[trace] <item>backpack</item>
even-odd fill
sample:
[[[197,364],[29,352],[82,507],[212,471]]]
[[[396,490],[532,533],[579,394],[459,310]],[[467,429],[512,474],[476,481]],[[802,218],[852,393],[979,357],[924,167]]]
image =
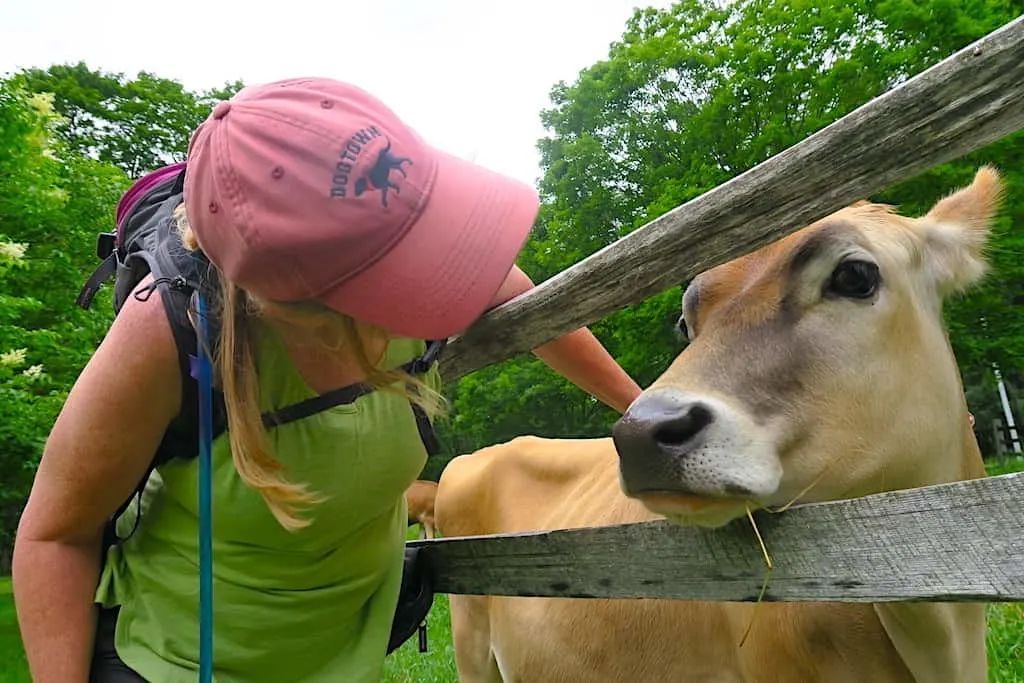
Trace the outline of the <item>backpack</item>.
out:
[[[209,300],[217,301],[219,288],[215,269],[201,252],[184,248],[172,212],[183,201],[185,164],[177,162],[141,177],[126,191],[116,207],[116,230],[98,234],[96,253],[101,262],[82,287],[75,304],[87,310],[103,283],[114,278],[113,307],[117,316],[129,295],[144,301],[158,291],[175,340],[182,379],[182,405],[179,414],[169,425],[150,465],[131,496],[121,504],[105,525],[103,537],[104,558],[109,547],[129,539],[141,521],[141,496],[154,469],[174,458],[198,458],[199,412],[197,334],[188,315],[195,295],[201,293]],[[420,652],[425,651],[425,618],[433,603],[431,574],[426,555],[416,547],[407,547],[403,570],[402,585],[387,652],[391,653],[418,629],[420,633]],[[375,390],[370,384],[354,383],[262,415],[264,425],[269,429],[353,401]],[[430,340],[424,353],[401,367],[412,376],[425,373],[435,364],[447,340]],[[421,408],[410,402],[426,452],[433,456],[441,451],[430,421]],[[227,420],[223,395],[214,385],[212,439],[227,430]],[[116,523],[135,499],[139,501],[132,531],[124,538],[117,535]],[[208,318],[208,338],[215,347],[220,334],[216,310]],[[140,289],[139,284],[150,272],[155,279]]]

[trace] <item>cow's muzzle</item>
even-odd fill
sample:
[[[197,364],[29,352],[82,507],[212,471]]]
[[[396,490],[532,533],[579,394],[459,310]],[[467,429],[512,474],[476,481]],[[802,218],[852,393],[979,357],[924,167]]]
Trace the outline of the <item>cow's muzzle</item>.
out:
[[[654,390],[639,397],[613,427],[613,440],[619,456],[621,476],[627,495],[667,492],[684,494],[697,492],[689,489],[682,474],[684,461],[702,446],[716,418],[715,408],[707,403],[669,390]]]

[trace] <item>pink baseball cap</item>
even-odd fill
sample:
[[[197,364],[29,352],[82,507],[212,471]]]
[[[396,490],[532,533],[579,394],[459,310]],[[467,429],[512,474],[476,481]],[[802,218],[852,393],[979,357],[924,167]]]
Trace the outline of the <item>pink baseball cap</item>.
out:
[[[228,279],[259,297],[276,301],[316,300],[331,308],[405,337],[441,340],[461,333],[485,310],[509,272],[530,231],[540,206],[536,191],[528,185],[440,151],[424,141],[379,100],[357,87],[331,79],[299,78],[245,88],[230,100],[219,103],[191,137],[187,161],[185,198],[189,220],[202,250]]]

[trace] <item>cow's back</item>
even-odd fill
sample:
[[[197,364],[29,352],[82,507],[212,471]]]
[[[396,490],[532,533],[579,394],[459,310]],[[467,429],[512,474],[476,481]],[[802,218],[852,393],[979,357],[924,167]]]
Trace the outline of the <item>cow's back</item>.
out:
[[[477,535],[612,524],[659,518],[637,502],[625,497],[619,488],[617,474],[617,456],[611,439],[549,439],[526,436],[455,458],[448,463],[439,481],[435,512],[439,529],[447,536]]]

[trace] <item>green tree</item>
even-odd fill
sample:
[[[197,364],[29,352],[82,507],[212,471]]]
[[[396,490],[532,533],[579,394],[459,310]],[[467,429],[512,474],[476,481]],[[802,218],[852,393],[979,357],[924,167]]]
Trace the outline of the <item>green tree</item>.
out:
[[[581,71],[573,83],[558,82],[551,90],[551,107],[541,114],[549,134],[538,143],[544,174],[539,186],[544,206],[520,263],[529,274],[542,281],[662,214],[762,162],[1019,15],[1024,6],[1008,0],[938,0],[922,3],[909,0],[738,0],[729,4],[708,0],[682,0],[663,10],[638,9],[605,59]],[[1018,134],[885,192],[875,199],[899,202],[907,212],[924,210],[945,192],[968,181],[979,163],[996,162],[1007,176],[1009,203],[992,245],[993,273],[985,286],[952,304],[947,311],[953,343],[973,395],[982,398],[992,362],[998,362],[1007,374],[1020,367],[1022,268],[1019,264],[1023,174],[1016,168],[1024,136]],[[589,399],[531,359],[515,359],[458,381],[451,389],[462,451],[523,433],[571,435],[607,435],[612,413],[583,409]],[[642,386],[654,379],[683,346],[673,332],[680,310],[680,286],[596,323],[592,329]]]
[[[183,161],[191,133],[208,114],[213,103],[230,97],[243,86],[239,80],[205,92],[190,92],[179,82],[142,71],[131,79],[122,74],[90,69],[83,61],[76,64],[57,64],[46,69],[34,68],[23,70],[14,76],[14,81],[34,93],[53,93],[55,110],[63,117],[55,130],[69,149],[116,165],[134,178],[168,163]]]

